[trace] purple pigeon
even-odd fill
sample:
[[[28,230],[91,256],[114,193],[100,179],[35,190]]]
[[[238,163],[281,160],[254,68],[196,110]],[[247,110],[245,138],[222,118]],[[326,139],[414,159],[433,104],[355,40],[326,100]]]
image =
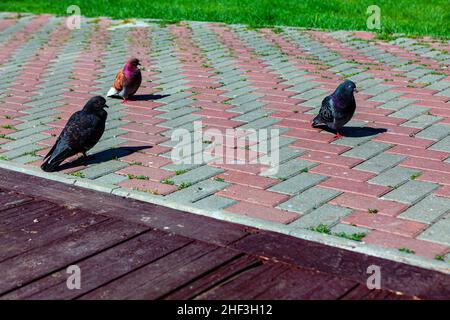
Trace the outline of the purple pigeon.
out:
[[[141,66],[139,60],[135,58],[131,58],[125,65],[124,68],[117,73],[115,80],[112,87],[108,92],[106,97],[112,97],[117,96],[122,98],[125,100],[122,102],[127,102],[128,98],[136,93],[142,82],[142,77],[140,67]]]
[[[336,138],[341,138],[342,136],[340,130],[353,116],[356,108],[356,104],[353,93],[357,92],[355,83],[350,80],[346,80],[338,86],[336,90],[330,95],[324,98],[318,115],[312,120],[312,127],[316,127],[320,125],[325,125],[329,128],[336,131]]]

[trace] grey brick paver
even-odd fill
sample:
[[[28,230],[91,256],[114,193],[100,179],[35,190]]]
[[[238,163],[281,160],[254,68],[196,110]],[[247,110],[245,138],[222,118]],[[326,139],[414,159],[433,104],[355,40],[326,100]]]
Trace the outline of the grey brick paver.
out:
[[[407,157],[395,154],[382,153],[354,167],[356,169],[376,173],[380,173],[388,169],[393,167],[405,159]]]
[[[399,215],[398,217],[418,221],[424,223],[431,224],[437,219],[444,214],[450,211],[450,199],[442,197],[438,197],[431,195],[422,200]]]
[[[175,176],[170,179],[177,185],[179,185],[182,183],[188,183],[193,184],[217,175],[225,171],[222,169],[217,168],[208,166],[202,166],[197,168],[196,168],[189,171],[180,175]]]
[[[192,206],[205,210],[211,211],[216,210],[220,210],[232,205],[232,204],[236,203],[236,201],[232,199],[227,198],[215,195],[211,195],[207,197],[193,203],[192,202]]]
[[[289,211],[296,212],[301,214],[305,214],[317,208],[323,204],[334,198],[338,196],[341,192],[335,190],[316,187],[307,190],[300,194],[295,196],[287,201],[280,204],[278,208]]]
[[[447,137],[443,139],[432,145],[429,149],[434,150],[446,152],[449,152],[450,154],[450,136],[447,136]]]
[[[417,181],[408,181],[408,182],[388,193],[383,196],[384,199],[391,200],[403,203],[409,204],[413,204],[420,200],[437,188],[438,188],[438,185],[433,183]]]
[[[418,170],[407,168],[397,166],[386,171],[369,180],[369,183],[381,185],[385,186],[394,187],[394,188],[411,179],[411,177],[420,173],[420,171]]]
[[[352,157],[366,160],[390,148],[390,145],[385,143],[377,142],[373,141],[369,141],[356,147],[342,154],[344,156]]]
[[[429,241],[442,244],[450,247],[450,216],[447,215],[434,224],[432,225],[417,237],[418,239],[423,240]]]
[[[227,187],[230,183],[221,182],[213,180],[206,180],[195,184],[187,188],[177,191],[166,196],[166,199],[172,200],[178,203],[188,203],[197,201],[213,194]]]
[[[297,175],[286,180],[268,189],[270,191],[286,194],[292,195],[297,194],[306,190],[327,179],[327,177],[321,175],[308,173],[305,172]]]
[[[324,204],[324,205],[317,209],[301,217],[290,224],[290,226],[302,228],[306,228],[313,227],[317,226],[321,224],[330,227],[338,223],[340,219],[350,214],[351,214],[352,210],[350,209],[328,204]]]

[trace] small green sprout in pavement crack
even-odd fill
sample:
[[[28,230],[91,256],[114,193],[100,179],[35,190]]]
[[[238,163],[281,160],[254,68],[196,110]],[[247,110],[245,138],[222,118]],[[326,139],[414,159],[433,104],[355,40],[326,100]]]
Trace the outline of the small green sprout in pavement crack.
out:
[[[415,251],[412,250],[408,248],[404,247],[397,249],[401,252],[407,253],[410,254],[415,254]]]
[[[9,137],[8,137],[4,134],[0,134],[0,138],[4,139],[13,140],[15,140],[13,138]]]
[[[411,180],[415,180],[423,174],[421,173],[414,173],[416,174],[412,174],[410,177]]]
[[[176,175],[180,175],[185,173],[188,171],[186,170],[176,170],[175,173]]]
[[[369,214],[377,214],[378,213],[378,209],[372,208],[368,208],[367,210]]]
[[[220,182],[224,182],[225,181],[224,178],[219,177],[215,177],[217,178],[214,178],[214,180]]]
[[[142,175],[137,175],[137,176],[135,175],[129,174],[127,175],[129,179],[145,180],[149,180],[149,177]]]
[[[8,129],[16,130],[14,126],[8,124],[6,125],[2,125],[1,128]]]
[[[165,179],[161,181],[162,184],[173,185],[175,184],[173,180]]]
[[[331,234],[330,228],[327,225],[323,224],[319,224],[318,226],[314,227],[310,227],[309,229],[313,231],[315,231],[321,233],[327,234]]]
[[[435,258],[435,260],[441,261],[445,261],[445,257],[442,255],[436,255]]]
[[[335,236],[345,238],[350,240],[359,241],[366,236],[366,233],[358,233],[348,234],[344,232],[340,232],[338,233],[334,233]]]
[[[190,187],[192,185],[191,183],[183,182],[178,186],[179,191],[180,190]]]
[[[6,156],[2,155],[0,155],[0,160],[7,161],[8,159]]]
[[[85,177],[84,173],[83,173],[79,171],[77,172],[71,173],[69,174],[75,177],[83,178]]]

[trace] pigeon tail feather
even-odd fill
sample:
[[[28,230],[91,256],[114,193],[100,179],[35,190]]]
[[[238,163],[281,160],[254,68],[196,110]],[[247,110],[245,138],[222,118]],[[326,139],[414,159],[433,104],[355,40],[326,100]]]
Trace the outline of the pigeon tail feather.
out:
[[[59,154],[55,157],[50,157],[41,165],[41,169],[46,172],[54,172],[63,161],[67,158],[71,156],[73,152],[69,149],[66,149]]]
[[[318,115],[313,119],[312,123],[312,127],[313,127],[323,124],[322,118],[321,118],[320,114]]]
[[[106,96],[109,97],[118,95],[119,92],[113,87],[111,87]]]

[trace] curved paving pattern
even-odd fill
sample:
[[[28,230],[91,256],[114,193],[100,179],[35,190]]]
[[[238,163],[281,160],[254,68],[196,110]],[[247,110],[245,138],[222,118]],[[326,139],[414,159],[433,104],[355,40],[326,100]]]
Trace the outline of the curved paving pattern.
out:
[[[66,167],[63,174],[52,175],[84,186],[124,196],[134,196],[151,201],[165,201],[218,217],[238,217],[245,223],[298,236],[322,230],[325,243],[344,238],[360,239],[364,245],[397,254],[400,260],[414,254],[440,265],[440,260],[449,261],[450,234],[450,100],[449,43],[403,38],[387,43],[373,40],[371,34],[359,32],[322,32],[285,28],[252,30],[243,26],[214,23],[182,22],[174,25],[148,21],[145,27],[135,27],[107,19],[86,19],[79,30],[67,30],[63,19],[47,15],[28,15],[2,14],[0,18],[0,38],[4,48],[0,54],[0,69],[3,76],[0,80],[0,158],[3,165],[7,163],[38,167],[70,115],[92,95],[106,93],[118,69],[130,55],[138,56],[146,68],[139,99],[125,104],[111,99],[107,129],[100,143],[88,153],[92,155],[86,163]],[[208,148],[211,142],[196,136],[194,122],[200,120],[207,129],[278,129],[280,133],[280,166],[277,174],[267,173],[267,159],[255,140],[250,139],[241,148],[246,159],[260,159],[259,164],[174,164],[171,160],[171,151],[177,142],[170,139],[173,130],[183,128],[190,132],[203,148]],[[357,113],[346,130],[346,137],[336,141],[333,134],[310,127],[309,123],[323,98],[344,78],[354,79],[361,91],[357,95]]]

